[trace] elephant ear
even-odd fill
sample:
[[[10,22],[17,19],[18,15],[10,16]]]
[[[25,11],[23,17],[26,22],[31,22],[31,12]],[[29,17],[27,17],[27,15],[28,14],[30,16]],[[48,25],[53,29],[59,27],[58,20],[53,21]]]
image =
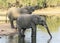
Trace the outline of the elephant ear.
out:
[[[33,14],[32,18],[32,22],[35,24],[38,24],[38,18],[35,14],[35,17]]]
[[[47,16],[43,14],[44,15],[39,15],[40,17],[45,18],[45,21]]]

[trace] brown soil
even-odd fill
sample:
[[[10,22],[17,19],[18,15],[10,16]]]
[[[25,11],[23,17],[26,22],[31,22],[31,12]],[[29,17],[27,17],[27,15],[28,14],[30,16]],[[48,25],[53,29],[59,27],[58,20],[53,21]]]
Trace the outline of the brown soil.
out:
[[[0,24],[0,35],[13,35],[17,33],[17,30],[16,29],[12,29],[10,26],[10,24],[6,23],[8,24],[4,23],[2,24]]]

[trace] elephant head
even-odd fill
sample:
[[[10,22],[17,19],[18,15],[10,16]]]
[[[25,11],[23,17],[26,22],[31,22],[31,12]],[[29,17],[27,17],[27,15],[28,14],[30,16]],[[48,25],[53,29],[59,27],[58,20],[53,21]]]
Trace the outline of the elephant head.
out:
[[[52,37],[52,36],[47,25],[46,20],[46,16],[44,15],[37,15],[32,17],[33,21],[37,26],[38,24],[44,26],[45,27],[47,31],[50,36],[51,39]]]
[[[29,6],[28,10],[30,10],[32,12],[39,9],[39,6],[37,5],[33,6]]]
[[[37,5],[35,5],[34,8],[36,10],[38,10],[40,7]]]

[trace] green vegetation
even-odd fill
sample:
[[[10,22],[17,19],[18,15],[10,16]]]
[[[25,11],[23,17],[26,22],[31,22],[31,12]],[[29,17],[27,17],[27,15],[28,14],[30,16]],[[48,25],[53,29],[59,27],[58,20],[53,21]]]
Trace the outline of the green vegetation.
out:
[[[46,22],[48,26],[50,31],[53,32],[57,32],[60,25],[60,17],[54,16],[50,17],[48,17],[46,18]],[[46,30],[43,26],[39,26],[38,24],[38,29],[39,27],[42,31],[46,31]]]
[[[48,6],[52,5],[56,6],[59,5],[60,7],[60,0],[18,0],[19,4],[22,4],[23,6],[30,5],[34,5],[38,4],[39,6],[43,6],[44,1]],[[8,3],[16,3],[16,0],[0,0],[0,8],[3,8],[1,7],[6,8],[8,7]]]

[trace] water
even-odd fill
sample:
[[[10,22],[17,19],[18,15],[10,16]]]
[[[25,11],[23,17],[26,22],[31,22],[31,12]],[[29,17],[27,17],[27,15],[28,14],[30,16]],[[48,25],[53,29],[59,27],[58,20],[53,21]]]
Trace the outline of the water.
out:
[[[17,43],[18,41],[17,40],[17,36],[16,35],[14,36],[0,36],[0,43]]]
[[[52,43],[60,43],[60,26],[58,32],[54,32],[50,34],[52,34],[52,39],[50,41],[50,35],[49,37],[48,33],[41,31],[42,30],[37,31],[37,41],[36,39],[37,42],[35,43],[49,43],[47,42]],[[27,33],[26,36],[26,41],[32,42],[31,41],[30,39],[32,38],[30,37],[31,35],[30,36],[31,32],[25,32]]]
[[[49,33],[44,32],[40,30],[38,31],[37,32],[37,39],[36,37],[37,41],[36,39],[37,42],[35,43],[48,43],[48,42],[50,38],[48,34]],[[0,43],[18,43],[18,40],[17,35],[14,35],[12,39],[10,36],[0,36],[1,38],[0,39]],[[51,33],[53,37],[50,41],[50,43],[60,43],[60,30],[58,30],[58,32]],[[31,43],[31,31],[26,31],[25,36],[26,34],[25,41],[27,43]],[[60,28],[59,27],[59,29],[60,29]]]

